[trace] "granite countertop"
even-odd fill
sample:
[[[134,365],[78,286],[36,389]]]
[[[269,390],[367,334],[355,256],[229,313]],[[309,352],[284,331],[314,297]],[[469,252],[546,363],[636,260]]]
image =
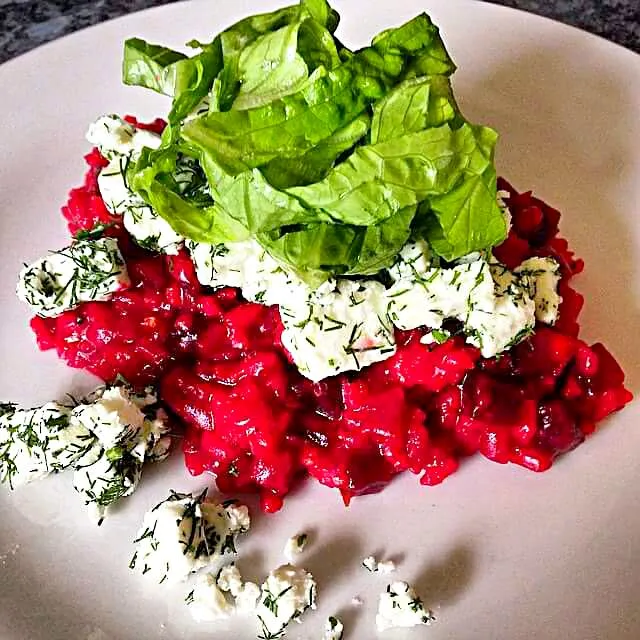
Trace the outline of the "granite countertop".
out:
[[[168,4],[174,0],[0,0],[0,63],[47,42],[87,26],[149,7]],[[640,53],[640,0],[488,0],[495,3],[525,10],[552,18],[585,29]]]

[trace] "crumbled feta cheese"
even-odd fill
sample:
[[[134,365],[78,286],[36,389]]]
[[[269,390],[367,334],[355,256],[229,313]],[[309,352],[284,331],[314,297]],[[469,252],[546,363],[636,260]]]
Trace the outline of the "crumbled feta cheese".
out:
[[[136,128],[117,116],[102,116],[88,128],[87,140],[98,147],[102,155],[109,160],[108,166],[102,169],[98,177],[98,186],[106,207],[111,213],[123,216],[123,225],[139,246],[152,251],[159,251],[169,254],[176,254],[179,250],[184,238],[175,232],[169,223],[161,217],[136,193],[128,187],[126,172],[131,162],[136,159],[144,147],[156,149],[160,146],[161,138],[158,134],[142,129]],[[188,182],[188,174],[179,172],[176,176],[176,181],[181,184]]]
[[[79,240],[68,247],[52,253],[21,270],[16,291],[18,298],[30,305],[39,316],[54,317],[87,301],[99,301],[108,300],[114,292],[127,288],[130,283],[125,264],[115,239],[111,238]]]
[[[235,609],[239,614],[255,612],[257,601],[260,596],[260,588],[255,584],[251,582],[243,582],[241,575],[235,564],[232,563],[223,567],[218,574],[217,583],[218,587],[223,591],[231,594],[235,601]]]
[[[532,333],[535,325],[535,304],[519,280],[515,277],[505,288],[495,276],[495,270],[484,261],[483,272],[486,279],[470,297],[469,310],[464,320],[467,342],[480,348],[483,357],[492,357],[508,349]]]
[[[198,576],[196,584],[185,600],[194,619],[198,622],[213,622],[229,618],[235,612],[235,606],[227,597],[219,587],[216,580],[216,576],[211,573],[207,573]]]
[[[95,447],[95,455],[88,458],[87,463],[76,467],[73,478],[73,485],[76,491],[81,494],[89,510],[89,517],[99,525],[105,517],[107,508],[122,498],[131,495],[137,487],[141,476],[144,459],[132,451],[121,450],[117,447],[105,451],[98,443]]]
[[[107,508],[121,498],[131,495],[137,488],[145,461],[160,461],[168,455],[170,444],[168,418],[164,410],[154,407],[157,398],[153,395],[137,396],[127,385],[98,388],[87,401],[74,408],[70,415],[70,424],[78,428],[84,428],[93,434],[96,439],[92,450],[76,467],[74,474],[74,488],[82,495],[89,508],[90,516],[100,523],[106,514]]]
[[[463,322],[468,342],[480,348],[483,357],[491,357],[509,348],[532,331],[535,323],[535,305],[526,287],[502,265],[489,264],[479,253],[451,267],[432,266],[428,260],[428,247],[412,243],[390,271],[394,283],[387,292],[389,315],[396,326],[402,329],[412,329],[422,326],[432,329],[431,335],[423,342],[438,342],[447,337],[440,330],[445,319],[454,318]],[[497,277],[506,273],[510,278],[508,283],[501,283]]]
[[[109,449],[136,436],[143,427],[145,416],[140,407],[132,400],[128,389],[122,385],[101,389],[89,404],[80,404],[72,410],[72,422],[85,427],[94,433],[104,448]]]
[[[31,409],[22,409],[10,404],[0,405],[0,481],[14,488],[71,466],[90,452],[96,439],[85,427],[69,424],[70,408],[55,402],[50,402],[39,408]]]
[[[302,301],[293,299],[280,306],[281,318],[284,326],[281,341],[291,355],[300,372],[314,382],[344,371],[357,370],[387,358],[395,353],[396,348],[392,325],[386,312],[386,301],[384,285],[373,281],[353,281],[341,279],[337,281],[328,281]]]
[[[430,249],[428,243],[423,239],[412,241],[408,241],[401,249],[394,263],[388,270],[389,275],[394,282],[399,280],[410,279],[425,273],[432,267],[432,258]]]
[[[146,513],[136,541],[137,548],[129,567],[136,568],[160,582],[174,583],[186,579],[190,574],[219,561],[221,557],[236,552],[235,545],[237,536],[249,528],[248,519],[239,519],[237,505],[226,506],[206,501],[206,490],[197,496],[172,492],[170,496]]]
[[[110,159],[119,156],[138,155],[143,148],[157,149],[161,142],[161,136],[151,131],[136,128],[117,115],[106,115],[99,118],[89,126],[86,136],[88,142],[97,147],[105,158]]]
[[[373,572],[377,571],[377,562],[374,556],[368,556],[363,559],[362,564],[364,568],[371,572]]]
[[[173,230],[170,224],[163,218],[154,212],[152,208],[143,203],[141,199],[136,200],[133,195],[123,213],[123,225],[138,245],[150,251],[160,252],[170,255],[176,255],[181,248],[184,238]]]
[[[242,590],[243,583],[240,572],[234,562],[221,568],[217,577],[217,586],[223,591],[228,592],[234,597]]]
[[[533,257],[526,260],[514,270],[515,274],[519,275],[523,281],[535,303],[537,320],[546,324],[553,325],[557,321],[559,309],[562,298],[557,292],[561,275],[559,262],[549,257]]]
[[[244,583],[236,565],[232,563],[221,568],[217,576],[212,573],[199,574],[194,588],[188,595],[185,600],[189,606],[192,615],[197,622],[211,622],[229,618],[234,614],[246,614],[254,612],[257,601],[260,596],[260,589],[256,584],[249,582]]]
[[[108,507],[120,498],[131,494],[138,484],[144,461],[160,461],[168,455],[170,444],[168,416],[157,404],[157,397],[148,390],[139,396],[124,384],[110,387],[100,387],[73,408],[53,402],[36,409],[24,410],[9,404],[0,405],[0,481],[6,482],[12,487],[70,467],[74,469],[74,486],[83,496],[92,516],[100,524]],[[238,521],[245,519],[247,514],[238,508],[233,517]]]
[[[244,265],[254,251],[254,244],[250,242],[242,242],[211,245],[187,240],[186,245],[195,266],[197,278],[201,284],[215,288],[228,286],[240,288],[245,280]]]
[[[213,245],[188,241],[187,246],[195,265],[197,277],[202,284],[216,288],[226,286],[240,288],[245,299],[266,305],[283,304],[293,296],[308,295],[307,287],[296,275],[284,268],[275,260],[254,240],[238,242]]]
[[[259,622],[260,634],[264,637],[281,637],[285,632],[287,626],[293,620],[299,621],[300,616],[309,608],[316,609],[316,584],[312,575],[303,569],[295,567],[289,564],[285,564],[272,571],[262,585],[260,598],[256,611]]]
[[[196,268],[197,277],[202,284],[214,287],[230,286],[240,288],[246,299],[268,305],[279,304],[285,330],[282,335],[283,342],[302,374],[313,380],[318,380],[344,371],[355,370],[391,356],[396,350],[391,322],[387,319],[383,285],[376,282],[358,282],[346,280],[330,281],[313,291],[294,274],[284,268],[253,240],[214,245],[186,242]]]
[[[248,531],[250,527],[250,519],[248,507],[234,501],[227,501],[224,503],[226,515],[229,521],[229,528],[238,531]]]
[[[187,242],[200,283],[214,287],[230,286],[240,288],[246,299],[268,305],[278,304],[283,325],[282,342],[302,374],[315,381],[346,371],[357,370],[395,354],[394,325],[400,329],[431,328],[421,341],[426,344],[445,342],[451,334],[441,326],[446,319],[457,319],[463,323],[468,342],[480,348],[483,357],[492,357],[511,347],[533,331],[536,317],[550,321],[558,303],[556,273],[549,265],[533,264],[539,280],[537,287],[526,267],[513,273],[480,253],[468,254],[451,266],[443,267],[424,240],[406,242],[395,262],[387,271],[393,283],[388,290],[374,280],[329,280],[314,291],[267,254],[255,240],[214,245]]]
[[[240,614],[246,614],[255,612],[258,600],[261,594],[261,590],[259,586],[252,582],[245,582],[240,590],[235,597],[235,601],[236,611]]]
[[[308,541],[308,535],[304,533],[293,536],[287,540],[284,550],[284,554],[285,558],[289,563],[293,563],[296,556],[302,553]]]
[[[387,586],[386,591],[381,594],[379,600],[378,612],[376,618],[376,625],[379,632],[383,632],[390,628],[403,627],[411,627],[419,625],[427,625],[436,620],[431,611],[427,610],[413,588],[405,582],[397,581]]]
[[[393,573],[396,569],[395,563],[391,560],[386,560],[388,561],[377,562],[377,572],[384,574],[388,574]]]
[[[123,216],[122,221],[126,230],[141,247],[151,251],[160,251],[172,255],[177,253],[183,241],[183,237],[174,231],[170,224],[164,219],[155,213],[151,207],[136,193],[129,189],[126,178],[126,171],[129,161],[128,156],[116,156],[107,167],[103,168],[98,177],[98,186],[106,207],[111,213]]]
[[[388,574],[393,572],[396,570],[396,566],[394,562],[390,560],[384,561],[379,561],[372,555],[365,557],[361,564],[369,571],[372,572],[378,572],[384,574]]]
[[[322,640],[342,640],[344,632],[344,626],[342,622],[337,618],[331,615],[325,622],[324,631],[323,635]]]

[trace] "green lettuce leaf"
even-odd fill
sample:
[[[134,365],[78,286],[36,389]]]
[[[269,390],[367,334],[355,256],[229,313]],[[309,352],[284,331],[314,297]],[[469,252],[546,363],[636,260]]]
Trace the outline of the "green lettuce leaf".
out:
[[[176,63],[187,59],[186,55],[160,45],[152,44],[138,38],[132,38],[125,41],[122,72],[123,76],[123,82],[128,85],[145,87],[162,94],[174,97],[178,82],[179,69]]]
[[[214,37],[209,44],[192,43],[199,51],[191,57],[135,38],[126,42],[123,69],[124,80],[174,97],[161,149],[144,152],[127,174],[130,186],[183,236],[211,244],[254,237],[275,257],[313,285],[338,274],[353,276],[373,275],[391,264],[411,233],[425,236],[434,252],[448,260],[495,245],[505,237],[506,225],[496,201],[496,176],[493,156],[497,137],[493,130],[466,122],[458,108],[448,78],[456,69],[432,20],[424,13],[373,38],[370,45],[352,53],[334,36],[339,17],[325,0],[302,0],[296,5],[241,20]],[[192,189],[183,189],[180,176],[186,164],[198,174]]]
[[[212,154],[201,151],[199,158],[210,185],[212,194],[217,203],[227,211],[229,215],[253,234],[277,229],[281,227],[299,224],[309,224],[330,220],[329,216],[317,211],[305,208],[297,199],[271,186],[257,168],[233,176],[226,173],[214,159]]]
[[[240,111],[236,110],[210,113],[188,122],[183,129],[183,135],[188,142],[214,155],[216,160],[227,172],[234,174],[263,165],[277,157],[295,157],[301,155],[360,115],[370,104],[383,97],[401,74],[409,67],[415,56],[420,56],[433,42],[432,23],[424,16],[420,16],[404,25],[388,31],[371,46],[355,53],[342,65],[329,71],[324,67],[318,67],[299,91],[272,101],[265,105]]]
[[[127,171],[127,180],[132,189],[181,235],[199,242],[210,242],[215,238],[217,242],[246,240],[249,236],[249,232],[209,197],[203,196],[202,190],[193,189],[185,191],[178,176],[182,172],[179,166],[179,155],[176,149],[164,149],[154,152],[145,148],[136,163],[131,165]]]
[[[453,120],[458,116],[458,111],[449,80],[446,76],[428,76],[409,79],[398,85],[374,105],[370,137],[372,143],[384,142],[407,134],[421,131],[427,128],[438,127]]]
[[[304,154],[295,158],[276,158],[262,167],[261,171],[266,180],[277,189],[284,189],[298,185],[303,186],[322,180],[333,167],[338,158],[350,149],[367,135],[371,119],[368,114],[364,113],[353,121],[324,140]]]
[[[367,227],[348,225],[318,224],[279,235],[275,232],[259,234],[258,239],[271,255],[278,260],[293,267],[299,276],[309,284],[316,286],[336,274],[347,275],[371,275],[390,265],[401,248],[409,238],[411,221],[415,213],[415,209],[407,208],[381,224]]]
[[[429,203],[434,216],[432,224],[428,228],[426,236],[434,251],[447,260],[453,260],[461,256],[496,245],[504,240],[508,231],[507,224],[497,203],[496,194],[496,172],[494,166],[488,165],[482,173],[467,176],[457,187],[445,194],[431,199]]]
[[[260,107],[297,91],[308,78],[308,68],[304,59],[297,51],[300,23],[297,22],[262,36],[241,52],[238,62],[238,77],[240,84],[238,92],[233,103],[233,109],[240,110]]]
[[[176,126],[195,109],[204,100],[211,89],[215,78],[222,68],[222,55],[218,38],[208,45],[202,45],[201,52],[190,58],[169,49],[134,38],[125,42],[123,66],[123,80],[125,84],[147,87],[173,97],[172,107],[168,119],[171,125]]]
[[[326,0],[301,0],[300,4],[301,8],[305,9],[313,19],[317,23],[325,28],[329,33],[333,34],[338,26],[340,18],[338,13],[332,8]]]
[[[481,132],[466,123],[457,129],[451,129],[449,125],[428,129],[376,144],[358,148],[342,163],[334,168],[324,180],[308,186],[289,188],[287,193],[296,197],[306,208],[325,211],[335,221],[345,224],[368,225],[378,223],[407,207],[414,207],[427,198],[449,192],[461,179],[469,167],[484,169],[488,162],[476,138]]]
[[[332,71],[319,67],[299,91],[274,101],[267,105],[247,110],[210,113],[186,123],[182,131],[183,138],[190,144],[214,155],[217,162],[232,175],[263,165],[278,157],[290,158],[302,155],[326,138],[332,135],[362,113],[368,104],[383,94],[382,88],[369,79],[362,83],[352,69],[344,65]]]

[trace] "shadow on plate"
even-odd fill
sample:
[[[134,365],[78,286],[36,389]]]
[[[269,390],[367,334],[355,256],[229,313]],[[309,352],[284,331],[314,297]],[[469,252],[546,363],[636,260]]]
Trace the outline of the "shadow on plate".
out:
[[[455,546],[440,560],[435,563],[430,562],[420,572],[414,581],[414,585],[426,606],[433,608],[451,605],[460,597],[472,582],[475,571],[475,558],[473,550],[470,544],[464,542]]]

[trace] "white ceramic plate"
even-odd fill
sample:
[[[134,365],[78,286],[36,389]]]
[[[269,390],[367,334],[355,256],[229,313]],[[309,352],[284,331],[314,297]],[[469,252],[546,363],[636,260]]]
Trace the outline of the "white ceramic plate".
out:
[[[244,541],[241,567],[254,579],[280,562],[283,543],[290,535],[305,530],[315,534],[304,562],[319,580],[319,610],[289,632],[291,638],[319,638],[324,617],[339,611],[348,627],[347,639],[373,639],[376,598],[386,581],[360,569],[362,555],[378,551],[401,560],[397,577],[414,582],[439,618],[433,627],[387,637],[469,640],[544,638],[549,640],[634,639],[640,638],[640,465],[639,402],[607,422],[588,442],[541,476],[475,459],[440,487],[424,488],[409,474],[378,495],[358,499],[345,511],[336,492],[311,484],[289,498],[283,511],[272,517],[256,514],[254,532]],[[397,24],[426,8],[440,26],[459,68],[454,85],[468,116],[494,126],[503,134],[498,156],[501,170],[519,188],[529,188],[564,211],[562,230],[588,265],[578,284],[588,300],[583,316],[584,337],[605,342],[625,366],[632,390],[638,391],[640,354],[639,325],[640,203],[640,58],[633,53],[576,30],[529,15],[477,2],[446,0],[336,1],[343,18],[339,35],[351,45],[361,45],[382,28]],[[102,112],[134,113],[149,118],[166,112],[166,101],[147,92],[119,85],[121,42],[130,35],[177,46],[194,37],[203,40],[242,15],[276,8],[273,0],[221,0],[166,6],[95,27],[39,49],[0,68],[2,152],[0,167],[0,385],[2,399],[36,404],[94,384],[86,377],[63,366],[52,353],[38,353],[28,327],[28,312],[12,295],[19,265],[65,243],[68,237],[58,211],[70,187],[82,181],[85,125]],[[159,588],[127,570],[132,541],[143,512],[173,488],[181,490],[205,486],[208,479],[188,477],[178,456],[147,474],[138,493],[98,530],[90,524],[65,475],[50,479],[16,492],[0,491],[0,638],[8,640],[127,640],[137,638],[255,638],[252,624],[195,628],[181,601],[185,590]],[[359,610],[349,604],[356,594],[366,601]]]

